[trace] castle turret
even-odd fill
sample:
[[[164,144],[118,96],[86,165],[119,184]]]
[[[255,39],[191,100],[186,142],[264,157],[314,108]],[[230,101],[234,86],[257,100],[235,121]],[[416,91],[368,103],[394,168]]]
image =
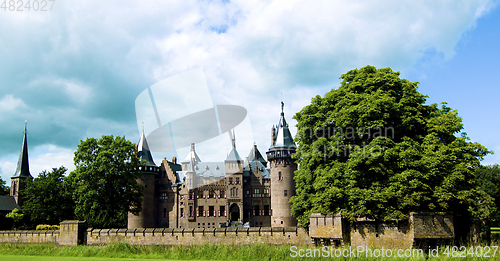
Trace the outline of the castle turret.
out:
[[[296,163],[292,160],[291,155],[296,151],[296,146],[294,142],[287,123],[284,116],[284,104],[282,101],[282,110],[280,120],[277,126],[272,128],[272,142],[270,147],[266,154],[270,165],[271,185],[271,207],[272,211],[271,222],[271,227],[288,227],[297,225],[297,220],[291,214],[291,205],[289,201],[291,197],[295,194],[295,188],[294,173],[297,169]]]
[[[160,170],[154,162],[145,136],[143,131],[137,146],[137,157],[143,160],[143,164],[138,168],[142,173],[142,177],[136,181],[144,187],[144,192],[142,206],[142,211],[137,215],[130,213],[128,215],[128,223],[127,225],[128,229],[141,228],[150,228],[155,227],[155,180]]]
[[[20,195],[19,192],[23,190],[25,186],[24,180],[29,179],[33,179],[30,173],[29,168],[28,152],[27,135],[27,125],[25,124],[24,134],[23,139],[22,145],[19,157],[15,174],[11,177],[11,181],[10,196],[14,197],[17,204],[21,207],[23,203],[23,199]]]
[[[242,183],[243,179],[243,172],[244,162],[238,153],[236,149],[235,135],[233,130],[229,132],[232,144],[232,148],[224,163],[225,163],[226,177],[226,183],[230,198],[227,203],[226,207],[229,211],[229,219],[232,221],[243,221],[243,187]]]

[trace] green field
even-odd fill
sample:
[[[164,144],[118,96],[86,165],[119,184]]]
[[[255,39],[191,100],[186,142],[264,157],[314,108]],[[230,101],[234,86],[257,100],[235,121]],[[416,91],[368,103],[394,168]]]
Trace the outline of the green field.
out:
[[[169,246],[147,245],[141,246],[118,243],[105,246],[78,246],[66,247],[50,244],[0,244],[0,260],[19,261],[25,260],[44,261],[48,260],[63,261],[84,261],[143,260],[239,260],[247,261],[254,260],[326,260],[330,259],[341,260],[373,260],[377,257],[367,257],[363,255],[348,258],[331,256],[325,257],[319,248],[298,248],[287,245],[266,245],[262,244],[229,246],[211,244],[192,246]],[[437,257],[430,257],[421,256],[417,258],[397,257],[395,250],[392,257],[380,257],[376,259],[391,260],[499,260],[500,254],[497,247],[479,246],[474,246],[474,251],[490,249],[489,257],[470,256],[469,252],[449,251],[446,255],[445,247],[441,247]],[[333,251],[348,252],[348,248],[330,248],[332,255]],[[311,254],[315,250],[317,257],[307,257],[307,253]],[[461,253],[466,257],[458,257]],[[300,249],[302,258],[298,255]]]
[[[59,261],[110,261],[117,260],[112,258],[78,257],[63,257],[41,256],[29,256],[1,255],[0,253],[0,260],[3,261]],[[118,260],[123,261],[143,261],[141,260],[153,261],[157,260],[168,261],[167,259],[136,259],[124,258]]]

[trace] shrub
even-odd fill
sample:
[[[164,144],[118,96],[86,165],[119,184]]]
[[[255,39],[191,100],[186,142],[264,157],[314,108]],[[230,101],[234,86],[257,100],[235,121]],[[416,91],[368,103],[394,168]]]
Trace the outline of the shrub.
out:
[[[59,225],[51,225],[41,224],[36,226],[36,230],[57,230],[59,229]]]

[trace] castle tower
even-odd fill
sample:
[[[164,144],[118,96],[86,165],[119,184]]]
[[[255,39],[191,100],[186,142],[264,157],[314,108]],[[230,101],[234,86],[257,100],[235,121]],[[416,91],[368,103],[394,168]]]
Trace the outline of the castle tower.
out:
[[[244,162],[237,152],[236,147],[234,129],[229,133],[232,143],[232,149],[224,162],[225,163],[226,177],[226,183],[229,197],[226,208],[229,212],[228,216],[230,221],[243,221],[243,211],[244,207],[243,204],[243,168]]]
[[[127,228],[129,229],[140,228],[151,228],[155,227],[155,180],[160,170],[154,162],[143,130],[141,137],[137,146],[137,157],[145,161],[139,168],[142,173],[142,177],[136,181],[144,187],[144,192],[142,204],[142,210],[139,215],[135,215],[129,212]]]
[[[27,179],[33,179],[30,173],[29,168],[28,154],[27,133],[27,126],[25,122],[24,136],[21,149],[19,157],[15,174],[11,177],[11,181],[10,196],[14,197],[17,204],[22,207],[23,202],[23,198],[19,195],[19,191],[21,191],[24,189],[25,185],[24,181]]]
[[[277,126],[273,126],[271,135],[272,141],[271,145],[266,154],[270,165],[271,185],[271,207],[272,211],[271,222],[271,227],[288,227],[297,225],[297,221],[291,214],[291,204],[289,201],[291,197],[295,194],[295,188],[294,173],[297,169],[296,163],[292,160],[291,155],[296,151],[296,146],[294,142],[287,123],[284,116],[284,103],[281,101],[282,110],[280,120]]]

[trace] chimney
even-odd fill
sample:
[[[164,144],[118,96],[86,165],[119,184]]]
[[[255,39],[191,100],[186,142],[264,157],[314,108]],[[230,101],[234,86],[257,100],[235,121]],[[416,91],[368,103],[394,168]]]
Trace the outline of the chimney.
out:
[[[173,156],[172,161],[174,164],[177,164],[177,160],[175,156],[174,158]]]

